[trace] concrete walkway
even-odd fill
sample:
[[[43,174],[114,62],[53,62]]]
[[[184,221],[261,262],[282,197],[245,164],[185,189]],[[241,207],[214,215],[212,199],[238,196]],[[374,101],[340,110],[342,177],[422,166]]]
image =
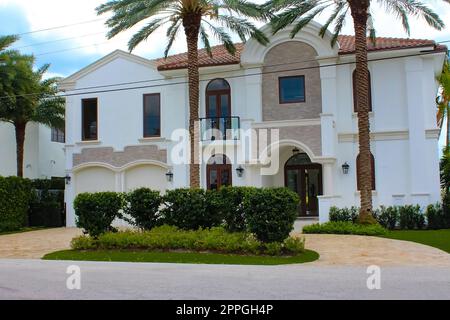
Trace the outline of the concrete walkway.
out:
[[[319,252],[321,256],[319,260],[312,264],[320,265],[366,266],[370,265],[389,266],[413,266],[450,267],[450,255],[440,250],[427,246],[409,242],[373,237],[326,235],[302,235],[297,233],[296,235],[306,237],[306,248]],[[8,235],[0,236],[0,259],[40,259],[45,254],[70,248],[70,242],[73,237],[83,234],[79,229],[71,228],[58,228]]]

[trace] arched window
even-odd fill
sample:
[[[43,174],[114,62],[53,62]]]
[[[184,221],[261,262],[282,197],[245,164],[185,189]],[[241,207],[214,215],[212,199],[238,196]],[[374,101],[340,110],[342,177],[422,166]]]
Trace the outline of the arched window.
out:
[[[300,153],[293,156],[286,162],[286,166],[306,165],[310,164],[312,163],[310,158],[309,157],[306,153]]]
[[[358,111],[358,103],[356,87],[356,70],[355,70],[352,77],[353,79],[353,92],[354,108],[354,112],[357,113]],[[368,74],[369,82],[369,112],[373,111],[372,110],[372,94],[371,77],[370,70]]]
[[[232,186],[232,167],[231,162],[227,156],[223,155],[213,155],[208,162],[207,167],[207,182],[208,190],[218,190],[224,186]]]
[[[375,167],[375,160],[373,154],[371,154],[371,167],[372,185],[372,190],[376,190]],[[357,190],[360,191],[361,189],[361,184],[359,176],[360,176],[359,173],[361,169],[361,164],[360,155],[358,155],[356,160],[357,166]]]
[[[222,118],[231,116],[231,88],[228,82],[224,79],[216,79],[211,81],[208,85],[206,89],[206,116],[209,118]]]

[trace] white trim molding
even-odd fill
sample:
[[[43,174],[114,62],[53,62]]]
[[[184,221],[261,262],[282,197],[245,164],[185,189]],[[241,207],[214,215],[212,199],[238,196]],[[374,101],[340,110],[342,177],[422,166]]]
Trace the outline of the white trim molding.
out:
[[[317,118],[319,119],[311,119],[293,120],[271,121],[266,121],[252,124],[252,127],[256,129],[269,128],[293,127],[308,126],[317,126],[321,125],[321,119]]]
[[[371,140],[374,141],[379,141],[402,140],[408,140],[409,138],[409,131],[407,130],[401,130],[399,131],[392,131],[376,132],[372,132],[371,135]],[[338,134],[338,139],[340,143],[345,142],[350,142],[354,143],[358,142],[359,134],[357,133],[342,133]]]
[[[157,166],[161,167],[165,169],[171,169],[172,167],[162,162],[154,160],[138,160],[129,163],[121,167],[117,167],[103,162],[89,162],[81,164],[77,166],[73,167],[70,173],[76,173],[86,168],[99,167],[105,168],[117,173],[123,172],[128,170],[134,167],[145,165],[150,165]]]

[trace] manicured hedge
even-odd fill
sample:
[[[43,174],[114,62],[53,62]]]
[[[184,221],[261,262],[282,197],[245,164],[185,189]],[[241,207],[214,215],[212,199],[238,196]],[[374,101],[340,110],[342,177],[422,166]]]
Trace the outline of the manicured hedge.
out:
[[[158,213],[162,200],[159,192],[151,190],[147,188],[141,188],[127,194],[126,197],[127,204],[124,211],[125,215],[130,217],[129,219],[125,218],[126,221],[139,228],[145,230],[150,230],[158,225]]]
[[[282,242],[278,243],[264,243],[257,240],[252,234],[245,232],[239,232],[231,233],[220,227],[209,229],[200,229],[195,231],[189,230],[184,230],[171,226],[162,226],[154,228],[150,231],[141,232],[129,231],[114,233],[109,232],[101,235],[96,239],[88,236],[84,236],[76,238],[72,241],[72,248],[76,250],[95,250],[99,249],[114,250],[182,250],[202,252],[206,251],[211,252],[243,254],[284,255],[297,255],[304,252],[304,239],[300,238],[289,238]]]
[[[78,225],[91,235],[96,236],[111,230],[111,225],[115,218],[123,218],[141,229],[148,230],[164,224],[177,227],[184,230],[193,230],[213,228],[221,226],[230,232],[240,232],[245,231],[253,233],[262,242],[281,242],[288,237],[293,228],[296,217],[299,200],[297,195],[285,188],[264,189],[252,188],[231,188],[224,188],[219,191],[207,191],[200,189],[185,189],[169,190],[163,197],[148,189],[140,189],[125,195],[112,193],[102,194],[87,194],[79,195],[75,201],[75,212],[78,217]],[[113,208],[107,211],[107,202],[105,198],[109,199],[116,198],[125,199],[124,203],[113,201]]]
[[[32,193],[31,188],[31,181],[29,180],[16,177],[0,177],[0,232],[15,231],[25,227],[27,223],[27,214],[29,207]]]
[[[280,242],[289,237],[289,233],[293,231],[296,218],[298,214],[297,208],[300,200],[297,194],[285,188],[267,189],[256,189],[248,194],[244,199],[244,209],[248,225],[248,230],[256,235],[259,240],[265,242]]]
[[[450,228],[450,196],[448,200],[449,205],[446,208],[446,198],[444,198],[444,205],[437,204],[428,206],[424,212],[419,205],[391,206],[387,207],[383,206],[373,212],[374,217],[380,225],[387,229],[392,230],[398,229],[405,230],[440,229]],[[359,209],[354,207],[340,209],[333,206],[330,210],[330,222],[351,222],[356,223]]]
[[[350,235],[357,235],[374,236],[385,235],[387,232],[387,230],[381,226],[377,224],[373,225],[367,225],[355,224],[351,222],[330,222],[322,224],[316,224],[303,227],[303,233],[308,234],[327,234]]]
[[[179,189],[168,191],[162,198],[165,207],[160,211],[162,223],[168,225],[175,226],[181,229],[190,230],[196,230],[200,228],[209,228],[219,226],[223,220],[219,209],[221,204],[216,192],[212,191],[206,191],[202,189]]]
[[[77,217],[76,221],[77,227],[82,228],[87,233],[95,238],[104,233],[116,230],[111,226],[114,220],[122,216],[125,203],[124,195],[120,193],[110,192],[104,192],[100,193],[82,193],[77,196],[74,202],[74,207]]]

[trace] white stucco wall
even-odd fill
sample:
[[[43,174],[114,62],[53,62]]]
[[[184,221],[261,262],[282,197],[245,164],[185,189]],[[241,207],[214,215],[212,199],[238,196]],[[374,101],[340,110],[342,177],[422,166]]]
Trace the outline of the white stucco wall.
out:
[[[51,141],[51,129],[43,125],[39,125],[34,123],[28,123],[26,130],[24,153],[24,177],[32,179],[58,177],[65,177],[65,168],[64,143],[56,143]],[[0,176],[9,176],[16,175],[16,148],[14,127],[11,124],[0,122]]]

